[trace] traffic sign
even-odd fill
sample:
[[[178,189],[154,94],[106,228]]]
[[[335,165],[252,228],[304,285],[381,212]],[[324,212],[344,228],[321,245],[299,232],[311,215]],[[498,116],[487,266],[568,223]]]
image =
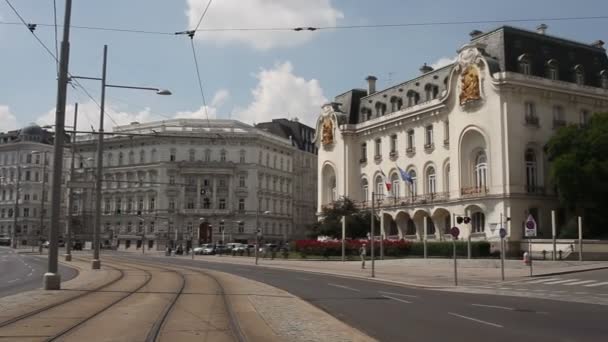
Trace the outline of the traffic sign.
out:
[[[537,235],[537,224],[532,215],[530,214],[527,219],[525,223],[525,237],[536,237]]]
[[[453,227],[450,229],[450,233],[456,240],[458,237],[460,232],[458,227]]]
[[[499,234],[501,238],[505,238],[507,234],[507,232],[505,228],[500,228],[499,233]]]

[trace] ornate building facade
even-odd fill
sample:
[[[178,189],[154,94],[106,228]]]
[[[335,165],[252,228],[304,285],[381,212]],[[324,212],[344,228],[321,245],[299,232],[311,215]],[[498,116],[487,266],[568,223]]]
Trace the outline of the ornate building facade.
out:
[[[551,210],[557,210],[558,228],[568,220],[565,210],[561,209],[548,175],[549,163],[543,147],[556,130],[567,124],[586,125],[592,113],[608,110],[608,60],[602,41],[586,44],[547,35],[544,24],[535,32],[505,26],[486,33],[473,30],[470,42],[459,49],[456,63],[435,70],[424,64],[419,77],[376,92],[375,77],[368,77],[368,90],[354,89],[336,97],[334,102],[324,106],[318,120],[316,142],[319,147],[319,183],[318,200],[319,208],[329,205],[340,196],[348,196],[365,208],[370,208],[373,193],[379,195],[376,203],[381,220],[381,230],[384,235],[395,238],[441,240],[446,238],[450,227],[459,226],[462,237],[476,239],[498,239],[501,217],[510,217],[505,224],[510,242],[523,239],[523,224],[530,214],[538,223],[540,237],[551,237]],[[456,224],[453,216],[471,217],[470,224]]]
[[[150,248],[162,249],[169,245],[181,244],[186,246],[209,242],[253,242],[257,224],[267,242],[280,242],[288,240],[295,234],[294,209],[294,161],[299,152],[291,141],[234,120],[175,119],[157,122],[131,124],[114,128],[116,135],[105,140],[103,167],[102,243],[116,246],[120,249],[139,248],[143,242]],[[77,139],[76,172],[79,181],[94,182],[96,139],[91,136],[84,136]],[[81,189],[77,196],[75,211],[85,225],[93,224],[94,189]]]

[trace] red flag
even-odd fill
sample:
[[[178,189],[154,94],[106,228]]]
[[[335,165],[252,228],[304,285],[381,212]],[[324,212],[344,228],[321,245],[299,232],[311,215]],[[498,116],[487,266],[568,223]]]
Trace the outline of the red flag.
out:
[[[390,192],[392,187],[392,185],[388,179],[387,178],[385,174],[381,169],[380,172],[383,178],[383,180],[386,186],[388,192]]]

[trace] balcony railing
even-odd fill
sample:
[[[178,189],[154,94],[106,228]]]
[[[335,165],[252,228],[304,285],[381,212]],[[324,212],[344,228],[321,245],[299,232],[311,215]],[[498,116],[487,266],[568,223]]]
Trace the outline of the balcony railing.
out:
[[[553,128],[555,129],[560,128],[566,126],[566,121],[564,120],[554,119],[553,122]]]
[[[526,187],[526,192],[529,194],[545,195],[545,188],[540,186],[528,185]]]
[[[379,154],[377,155],[375,155],[374,158],[375,161],[380,161],[382,160],[382,156]]]
[[[408,156],[411,155],[415,154],[415,147],[411,146],[413,147],[407,147],[406,149],[406,153]]]
[[[430,152],[434,150],[435,146],[434,147],[434,143],[428,143],[424,145],[424,148],[426,152]]]
[[[392,160],[393,158],[393,160],[397,158],[398,158],[398,152],[396,151],[391,151],[389,155]]]
[[[486,187],[464,187],[462,188],[461,189],[461,196],[464,197],[472,197],[485,196],[488,192],[488,188]]]
[[[363,164],[363,163],[367,163],[367,158],[364,157],[360,159],[359,162]]]
[[[526,126],[539,127],[539,119],[537,116],[533,115],[526,115],[525,118],[525,124]]]

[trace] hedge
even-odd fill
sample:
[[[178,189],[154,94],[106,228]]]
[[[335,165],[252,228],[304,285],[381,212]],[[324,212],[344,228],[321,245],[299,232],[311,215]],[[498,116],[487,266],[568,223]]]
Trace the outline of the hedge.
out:
[[[327,257],[334,256],[341,256],[341,241],[296,240],[292,245],[293,249],[299,253],[301,257],[305,258],[310,255]],[[424,252],[423,242],[403,240],[384,240],[384,255],[396,257],[417,256],[422,256]],[[449,241],[444,241],[440,242],[427,242],[427,255],[434,257],[451,257],[453,254],[453,242]],[[360,247],[365,243],[367,256],[371,254],[369,241],[365,240],[346,240],[345,251],[346,255],[351,257],[358,256]],[[471,253],[472,257],[490,257],[490,243],[485,241],[476,241],[471,243]],[[456,242],[457,254],[461,256],[467,256],[467,243],[463,241]],[[379,240],[375,246],[376,255],[379,255],[380,251]]]

